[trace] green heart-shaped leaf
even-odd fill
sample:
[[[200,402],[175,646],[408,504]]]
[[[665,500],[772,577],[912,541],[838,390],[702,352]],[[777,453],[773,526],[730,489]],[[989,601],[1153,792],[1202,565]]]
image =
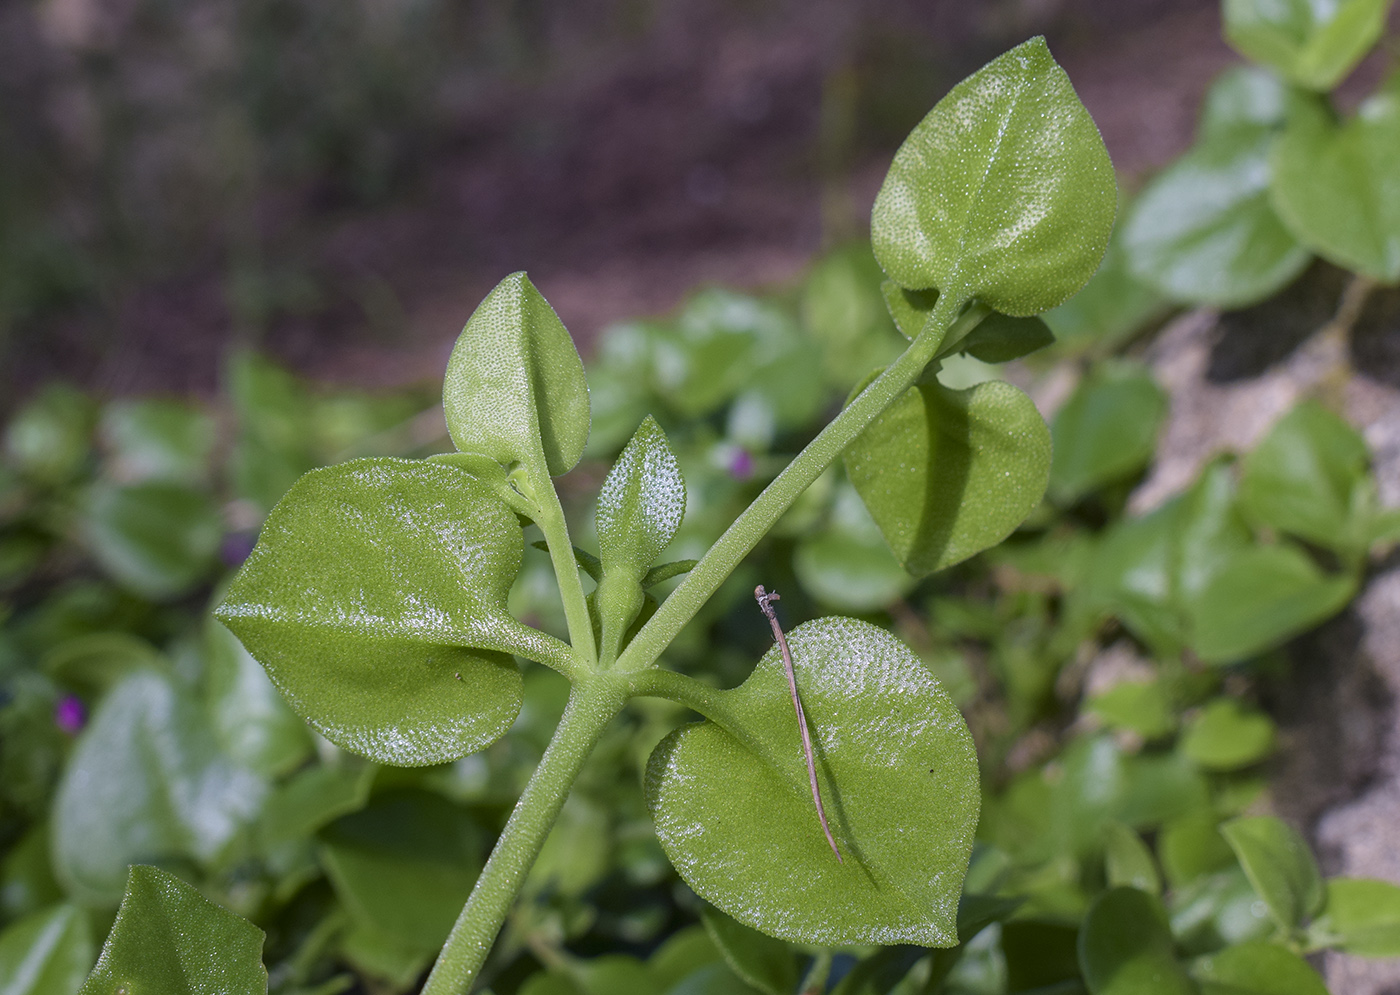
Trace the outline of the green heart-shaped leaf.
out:
[[[1063,303],[1093,275],[1104,253],[1117,209],[1114,172],[1099,132],[1042,38],[1034,38],[1000,56],[954,87],[911,133],[897,153],[872,210],[872,241],[876,256],[889,277],[908,289],[936,288],[960,296],[974,296],[1000,313],[1029,316]]]
[[[1329,260],[1391,284],[1400,278],[1400,176],[1394,165],[1400,160],[1400,79],[1396,79],[1359,107],[1356,117],[1337,125],[1326,108],[1312,105],[1297,112],[1279,141],[1273,155],[1273,205],[1297,238]]]
[[[1222,697],[1212,700],[1188,726],[1180,743],[1180,748],[1185,755],[1202,767],[1214,770],[1232,770],[1258,762],[1272,752],[1275,734],[1273,721],[1262,713],[1245,710],[1235,699]]]
[[[1036,508],[1044,492],[1050,468],[1050,433],[1030,398],[1009,383],[992,381],[958,392],[933,384],[921,384],[907,392],[868,427],[847,450],[844,458],[848,475],[898,559],[918,577],[961,561],[1003,540]]]
[[[767,653],[743,686],[724,694],[738,726],[730,731],[710,721],[680,729],[658,744],[647,767],[646,793],[661,842],[684,879],[695,891],[736,919],[781,939],[822,944],[905,943],[944,947],[957,944],[956,913],[979,807],[977,761],[969,732],[952,700],[912,652],[886,631],[853,619],[825,618],[799,625],[787,636],[811,733],[825,808],[845,863],[838,862],[825,841],[814,807],[781,656],[776,647]]]
[[[95,968],[79,991],[81,995],[265,995],[269,978],[260,958],[265,934],[251,923],[205,899],[194,887],[153,866],[132,866],[122,904]]]
[[[485,454],[505,466],[519,462],[540,476],[565,474],[577,463],[586,444],[590,425],[588,390],[582,362],[564,324],[522,271],[505,278],[485,299],[466,324],[450,356],[444,382],[444,406],[451,436],[459,451]]]
[[[506,609],[507,594],[520,565],[523,540],[517,517],[483,484],[453,465],[376,457],[311,472],[299,480],[269,516],[259,540],[216,613],[264,667],[297,713],[337,744],[385,764],[420,765],[450,761],[492,743],[512,724],[521,704],[521,679],[509,652],[547,660],[563,646],[515,620]]]
[[[1225,0],[1223,7],[1225,37],[1229,43],[1248,58],[1272,66],[1291,81],[1314,90],[1327,90],[1336,85],[1380,38],[1391,0],[1346,0],[1324,3],[1306,0]]]
[[[1269,201],[1269,155],[1274,136],[1270,128],[1250,127],[1204,140],[1156,177],[1135,201],[1124,226],[1124,247],[1133,275],[1173,300],[1235,308],[1256,302],[1290,282],[1312,258],[1276,214]]]
[[[1297,928],[1307,919],[1321,911],[1325,901],[1324,883],[1316,862],[1305,840],[1291,827],[1279,819],[1270,816],[1236,818],[1221,825],[1220,830],[1233,850],[1255,890],[1263,900],[1275,922],[1286,930]]]

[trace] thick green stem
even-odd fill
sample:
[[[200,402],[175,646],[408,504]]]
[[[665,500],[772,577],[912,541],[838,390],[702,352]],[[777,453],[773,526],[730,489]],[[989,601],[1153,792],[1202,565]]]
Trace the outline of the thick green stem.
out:
[[[578,774],[609,721],[619,713],[626,699],[621,684],[608,678],[589,677],[576,683],[553,739],[520,798],[475,885],[425,985],[421,995],[464,995],[478,974],[515,899]]]
[[[861,393],[780,473],[717,541],[628,646],[615,666],[618,671],[638,670],[654,665],[661,653],[803,491],[828,467],[857,436],[916,381],[952,328],[953,336],[979,322],[990,312],[978,304],[959,317],[965,301],[952,294],[941,295],[923,329],[903,354]]]

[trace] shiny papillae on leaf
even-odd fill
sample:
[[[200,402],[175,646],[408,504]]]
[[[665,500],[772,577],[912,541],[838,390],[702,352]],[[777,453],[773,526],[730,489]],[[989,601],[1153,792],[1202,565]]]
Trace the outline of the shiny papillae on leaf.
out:
[[[510,653],[547,661],[566,648],[514,619],[506,609],[507,594],[519,567],[524,539],[517,518],[487,486],[451,464],[373,457],[314,471],[301,478],[270,514],[258,542],[215,613],[263,666],[297,712],[335,744],[380,762],[407,766],[447,762],[490,744],[507,730],[521,707],[521,678]]]
[[[1035,509],[1045,491],[1050,469],[1051,446],[1049,430],[1029,397],[1009,383],[994,380],[959,392],[934,384],[922,384],[910,389],[867,428],[846,451],[844,458],[848,475],[895,554],[911,573],[921,576],[955,564],[1003,540]]]
[[[618,458],[600,490],[596,523],[602,568],[606,572],[620,571],[634,576],[638,581],[671,541],[681,524],[685,509],[685,485],[678,462],[667,441],[664,433],[653,417],[647,416]]]
[[[977,761],[970,733],[950,697],[914,654],[888,632],[851,618],[824,618],[797,626],[788,635],[797,681],[810,727],[826,813],[845,860],[839,864],[826,842],[815,811],[781,656],[776,648],[767,652],[745,684],[725,694],[739,725],[730,730],[708,720],[674,732],[657,746],[647,767],[645,789],[660,840],[682,877],[696,892],[734,918],[784,940],[824,944],[905,943],[944,948],[957,944],[956,915],[980,803]]]
[[[973,296],[1004,314],[1029,317],[1069,299],[1094,273],[1105,251],[1116,211],[1117,195],[1113,167],[1098,130],[1042,38],[1034,38],[999,57],[954,87],[915,128],[896,154],[872,213],[872,243],[885,272],[901,286]]]
[[[265,934],[256,926],[203,897],[195,888],[156,867],[133,865],[119,912],[96,965],[77,995],[186,995],[266,995],[269,978],[260,958]]]
[[[484,454],[506,467],[518,462],[534,473],[556,476],[566,473],[578,462],[587,441],[590,425],[589,395],[582,362],[569,334],[555,312],[522,271],[505,278],[481,303],[466,324],[450,356],[444,382],[444,407],[451,438],[460,451]]]

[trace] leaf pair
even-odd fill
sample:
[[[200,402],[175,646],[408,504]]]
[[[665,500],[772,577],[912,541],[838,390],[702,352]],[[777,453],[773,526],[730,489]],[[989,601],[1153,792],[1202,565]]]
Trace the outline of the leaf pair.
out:
[[[1000,313],[984,320],[965,340],[945,343],[943,351],[963,350],[988,361],[1004,361],[1043,345],[1050,336],[1039,320],[1017,321],[1060,304],[1087,282],[1103,258],[1117,205],[1112,166],[1095,125],[1041,39],[1033,39],[1000,57],[955,87],[913,131],[896,155],[872,214],[872,238],[877,258],[894,283],[885,288],[891,312],[907,337],[918,337],[938,293],[962,302],[973,298]],[[983,384],[964,392],[950,391],[929,380],[913,388],[875,421],[846,452],[847,472],[899,560],[916,576],[949,566],[1005,538],[1039,503],[1049,469],[1049,436],[1030,399],[1006,383]]]

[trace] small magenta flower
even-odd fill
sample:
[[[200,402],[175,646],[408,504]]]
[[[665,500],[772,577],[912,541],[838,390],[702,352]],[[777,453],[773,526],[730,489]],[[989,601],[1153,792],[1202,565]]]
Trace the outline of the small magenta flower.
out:
[[[753,457],[747,450],[741,447],[736,447],[729,461],[729,472],[734,479],[741,480],[747,480],[754,473],[755,465]]]
[[[67,695],[58,702],[55,707],[54,719],[57,726],[63,731],[71,735],[76,735],[84,727],[87,717],[85,707],[80,699],[73,695]]]

